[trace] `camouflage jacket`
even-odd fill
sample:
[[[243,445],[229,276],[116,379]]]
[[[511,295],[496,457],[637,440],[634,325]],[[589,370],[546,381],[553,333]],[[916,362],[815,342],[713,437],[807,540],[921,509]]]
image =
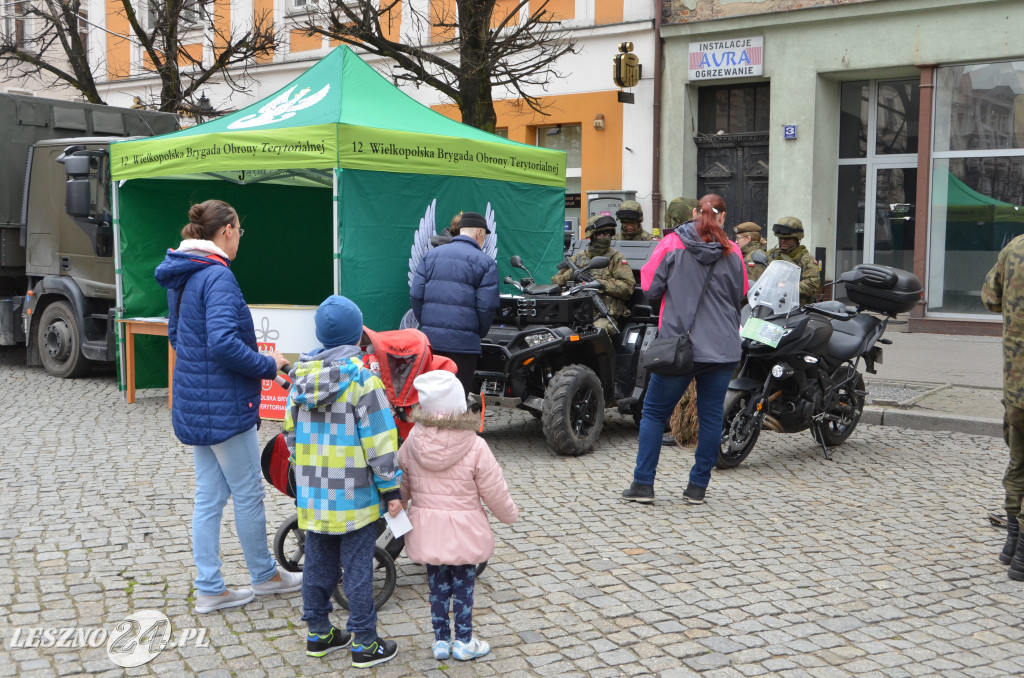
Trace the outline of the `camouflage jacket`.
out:
[[[748,266],[747,270],[749,280],[752,284],[759,278],[766,268],[766,265],[755,263],[752,258],[752,254],[756,251],[766,251],[761,241],[753,239],[740,248],[745,262]]]
[[[646,231],[641,228],[638,232],[632,235],[627,235],[622,232],[621,229],[615,234],[615,239],[619,240],[634,241],[649,241],[654,240],[654,236],[649,232]]]
[[[630,313],[626,303],[631,297],[636,284],[632,270],[620,252],[611,247],[605,255],[611,259],[608,267],[589,271],[593,276],[595,280],[601,280],[605,285],[605,291],[599,295],[607,307],[611,316],[616,320],[628,317]],[[551,283],[564,286],[572,281],[572,269],[565,269],[552,277]],[[581,250],[571,257],[572,261],[581,268],[587,265],[593,257],[588,250]]]
[[[996,263],[988,273],[982,288],[982,302],[990,311],[1002,313],[1003,318],[1003,361],[1004,399],[1007,404],[1024,409],[1024,235],[1015,237],[999,254]]]
[[[800,245],[787,254],[777,247],[771,250],[768,254],[769,262],[779,259],[794,263],[801,267],[800,294],[800,304],[813,303],[816,299],[820,284],[819,270],[816,262],[805,246]]]

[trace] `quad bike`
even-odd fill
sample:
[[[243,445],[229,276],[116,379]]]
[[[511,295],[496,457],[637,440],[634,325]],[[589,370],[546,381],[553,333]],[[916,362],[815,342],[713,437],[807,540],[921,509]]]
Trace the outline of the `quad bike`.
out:
[[[511,264],[528,275],[517,282],[508,276],[502,281],[517,288],[521,294],[501,296],[499,308],[489,334],[484,338],[470,398],[484,401],[484,405],[524,409],[541,420],[546,440],[558,455],[577,456],[591,452],[600,436],[606,407],[614,406],[638,422],[649,377],[641,367],[640,356],[656,335],[657,323],[638,284],[629,304],[631,315],[621,323],[619,334],[612,337],[603,329],[594,326],[594,321],[609,314],[599,295],[604,285],[599,281],[586,282],[586,271],[608,266],[608,258],[596,257],[582,270],[567,257],[560,266],[573,269],[574,284],[565,290],[554,284],[537,284],[518,256],[511,257]],[[628,261],[638,281],[640,266],[644,265],[658,242],[629,242],[612,243]],[[586,246],[587,240],[573,244],[576,250]]]

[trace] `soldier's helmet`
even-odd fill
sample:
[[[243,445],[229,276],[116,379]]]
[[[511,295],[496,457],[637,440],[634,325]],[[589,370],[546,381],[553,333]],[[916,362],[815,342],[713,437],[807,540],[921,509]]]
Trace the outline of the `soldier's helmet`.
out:
[[[615,215],[619,222],[643,222],[643,217],[642,206],[636,201],[632,200],[628,200],[621,203]]]
[[[735,231],[737,235],[748,234],[753,238],[760,238],[761,228],[758,224],[751,222],[743,222],[736,227]]]
[[[693,209],[697,208],[699,202],[694,198],[686,198],[678,197],[671,200],[668,205],[666,211],[666,222],[669,227],[675,227],[692,219],[692,215]]]
[[[795,217],[782,217],[777,223],[773,225],[772,230],[775,235],[780,238],[794,238],[798,241],[804,237],[804,232],[801,220]]]
[[[617,227],[615,219],[608,215],[594,215],[588,219],[585,230],[584,237],[590,239],[595,233],[608,231],[614,233]]]

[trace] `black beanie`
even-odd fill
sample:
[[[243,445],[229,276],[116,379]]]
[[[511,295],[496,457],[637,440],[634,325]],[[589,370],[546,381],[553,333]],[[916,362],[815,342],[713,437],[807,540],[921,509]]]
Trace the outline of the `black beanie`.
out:
[[[484,230],[486,234],[490,234],[491,232],[484,217],[480,214],[475,212],[463,212],[461,218],[459,226],[460,230],[467,228],[480,228]]]

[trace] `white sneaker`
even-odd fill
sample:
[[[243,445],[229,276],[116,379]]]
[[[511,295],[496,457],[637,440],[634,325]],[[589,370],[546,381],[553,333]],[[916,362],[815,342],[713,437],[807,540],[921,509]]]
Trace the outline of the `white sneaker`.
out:
[[[451,656],[452,644],[450,641],[440,640],[436,640],[433,642],[432,649],[433,655],[436,660],[446,660]]]
[[[490,647],[488,643],[473,636],[469,642],[455,640],[453,645],[452,654],[454,658],[460,661],[466,661],[486,655],[490,652]]]
[[[218,610],[223,609],[241,606],[253,600],[255,596],[253,589],[249,588],[234,590],[228,589],[225,594],[216,596],[212,595],[197,595],[195,612],[199,614],[204,614]]]
[[[252,590],[257,595],[265,595],[283,593],[288,593],[301,590],[302,586],[302,572],[290,572],[278,567],[278,572],[280,576],[280,580],[270,580],[260,584],[253,585]]]

